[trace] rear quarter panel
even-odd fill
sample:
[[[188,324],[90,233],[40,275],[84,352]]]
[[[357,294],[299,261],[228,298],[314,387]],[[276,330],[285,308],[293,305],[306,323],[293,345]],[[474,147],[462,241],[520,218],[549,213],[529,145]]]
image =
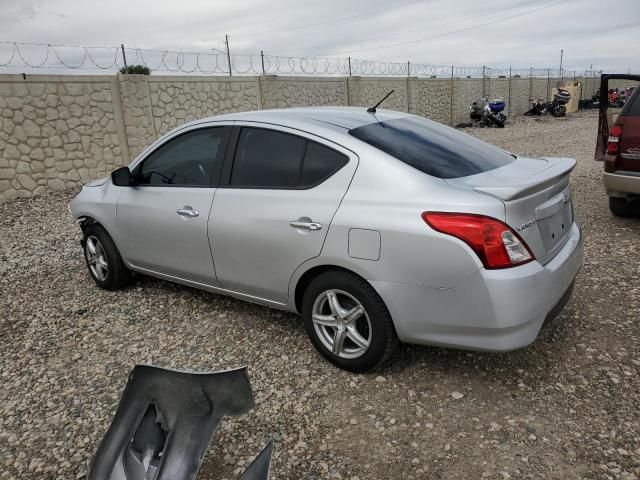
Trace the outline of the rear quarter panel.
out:
[[[359,150],[360,164],[349,189],[332,221],[322,253],[316,262],[332,263],[342,261],[344,266],[353,270],[368,280],[443,288],[455,287],[483,266],[477,257],[465,243],[455,238],[432,230],[420,216],[426,211],[464,212],[484,214],[503,220],[505,215],[503,203],[494,198],[448,185],[444,180],[431,177],[367,145]],[[348,255],[349,230],[355,228],[371,230],[380,232],[380,253],[378,261],[354,258]]]

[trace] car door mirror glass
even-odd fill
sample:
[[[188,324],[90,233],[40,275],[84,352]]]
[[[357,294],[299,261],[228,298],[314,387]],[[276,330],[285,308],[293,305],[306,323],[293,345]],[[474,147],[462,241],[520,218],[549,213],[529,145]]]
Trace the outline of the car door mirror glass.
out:
[[[125,166],[117,169],[113,171],[111,175],[112,181],[114,185],[123,187],[130,186],[134,185],[134,178],[129,168]]]

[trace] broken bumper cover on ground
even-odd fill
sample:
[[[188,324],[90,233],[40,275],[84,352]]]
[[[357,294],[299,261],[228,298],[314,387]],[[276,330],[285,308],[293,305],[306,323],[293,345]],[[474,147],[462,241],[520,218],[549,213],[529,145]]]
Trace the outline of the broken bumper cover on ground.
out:
[[[131,373],[112,423],[104,437],[93,459],[88,476],[88,480],[195,480],[212,436],[224,416],[236,416],[246,413],[255,406],[246,368],[213,373],[191,373],[138,364]],[[242,476],[244,480],[269,479],[272,442],[267,446]]]

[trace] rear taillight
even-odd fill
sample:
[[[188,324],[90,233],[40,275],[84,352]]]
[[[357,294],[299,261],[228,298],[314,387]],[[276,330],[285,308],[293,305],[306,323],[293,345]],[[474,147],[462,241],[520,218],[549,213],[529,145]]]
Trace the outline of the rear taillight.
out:
[[[534,257],[525,242],[507,225],[496,219],[480,215],[459,213],[437,212],[423,212],[422,218],[430,227],[439,232],[453,236],[465,242],[478,256],[486,269],[496,269],[507,268],[523,264],[532,261]]]
[[[620,139],[622,132],[622,126],[617,124],[612,127],[608,140],[607,151],[608,154],[617,154],[619,149],[619,145]]]

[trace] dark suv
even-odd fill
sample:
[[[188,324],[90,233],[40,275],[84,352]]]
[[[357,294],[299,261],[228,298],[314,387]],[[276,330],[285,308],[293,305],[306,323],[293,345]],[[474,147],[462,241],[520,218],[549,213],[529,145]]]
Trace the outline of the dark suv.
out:
[[[604,155],[604,183],[609,199],[610,210],[616,216],[629,216],[631,212],[631,201],[640,197],[640,89],[636,88],[625,104],[610,130],[607,143],[606,155]]]

